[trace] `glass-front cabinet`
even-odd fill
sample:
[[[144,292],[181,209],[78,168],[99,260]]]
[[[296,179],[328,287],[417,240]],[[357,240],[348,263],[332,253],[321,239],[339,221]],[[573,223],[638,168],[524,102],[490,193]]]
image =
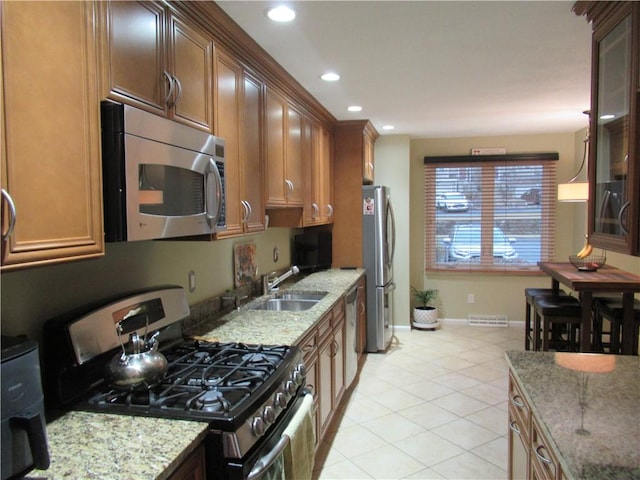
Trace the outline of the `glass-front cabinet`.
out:
[[[577,14],[585,15],[593,26],[592,61],[591,130],[589,164],[589,228],[591,244],[608,250],[635,255],[640,254],[640,176],[639,143],[640,47],[639,26],[640,6],[639,2],[576,2],[574,9]]]

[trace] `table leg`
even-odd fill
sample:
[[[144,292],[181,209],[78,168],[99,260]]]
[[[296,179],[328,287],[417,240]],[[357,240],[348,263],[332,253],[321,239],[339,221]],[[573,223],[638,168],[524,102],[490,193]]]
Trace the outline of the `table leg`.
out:
[[[582,310],[580,334],[580,341],[579,352],[588,352],[592,351],[591,339],[592,321],[592,302],[593,294],[589,291],[583,291],[581,294],[581,300]]]
[[[559,293],[559,281],[553,278],[552,277],[552,282],[551,286],[554,295],[558,295]]]
[[[634,297],[633,293],[624,292],[623,295],[623,308],[622,331],[622,338],[621,353],[624,355],[629,355],[633,354],[633,340],[632,336],[633,332],[634,312]]]

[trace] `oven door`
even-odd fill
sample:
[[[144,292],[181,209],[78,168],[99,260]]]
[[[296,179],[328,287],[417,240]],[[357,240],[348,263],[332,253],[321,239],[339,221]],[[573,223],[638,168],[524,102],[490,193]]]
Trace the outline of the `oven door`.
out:
[[[266,473],[273,474],[274,464],[280,460],[289,441],[289,437],[284,433],[296,414],[303,406],[305,395],[303,392],[291,403],[283,415],[279,417],[277,422],[263,438],[241,459],[223,459],[224,480],[258,480],[267,478]],[[208,444],[207,457],[207,479],[219,479],[220,465],[211,460],[220,452],[215,442]]]

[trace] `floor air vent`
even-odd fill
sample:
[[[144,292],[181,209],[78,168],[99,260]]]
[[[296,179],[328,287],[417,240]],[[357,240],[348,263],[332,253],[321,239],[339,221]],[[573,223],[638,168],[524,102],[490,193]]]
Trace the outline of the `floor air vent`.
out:
[[[506,315],[482,315],[472,314],[468,316],[468,326],[504,327],[508,327],[508,319]]]

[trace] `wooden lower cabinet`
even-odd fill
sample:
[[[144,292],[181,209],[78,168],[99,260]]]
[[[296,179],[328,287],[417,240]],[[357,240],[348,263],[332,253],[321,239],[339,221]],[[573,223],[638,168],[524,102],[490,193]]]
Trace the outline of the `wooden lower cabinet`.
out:
[[[520,480],[524,480],[528,478],[529,466],[529,457],[528,442],[526,437],[527,431],[518,421],[517,417],[513,412],[510,406],[508,414],[509,423],[508,440],[509,455],[508,470],[509,479]]]
[[[317,446],[319,443],[319,432],[318,423],[319,415],[318,411],[319,399],[319,388],[318,384],[319,378],[318,369],[319,371],[318,354],[318,333],[316,327],[297,344],[302,351],[304,364],[306,371],[306,386],[312,393],[314,398],[313,417],[313,426]]]
[[[316,446],[320,443],[326,432],[338,408],[347,388],[345,381],[345,305],[344,298],[341,298],[330,311],[326,313],[297,345],[302,350],[307,376],[307,386],[313,390],[314,398],[314,425],[316,432]]]
[[[204,446],[200,445],[168,478],[168,480],[205,480],[206,476]]]
[[[558,457],[551,443],[540,427],[540,423],[533,413],[514,375],[510,371],[509,380],[509,395],[508,418],[509,425],[508,436],[509,451],[508,456],[508,478],[515,480],[562,480],[566,479],[559,462]]]
[[[559,479],[559,464],[554,454],[549,441],[542,432],[534,416],[532,420],[530,457],[532,478],[543,480],[554,480]]]

